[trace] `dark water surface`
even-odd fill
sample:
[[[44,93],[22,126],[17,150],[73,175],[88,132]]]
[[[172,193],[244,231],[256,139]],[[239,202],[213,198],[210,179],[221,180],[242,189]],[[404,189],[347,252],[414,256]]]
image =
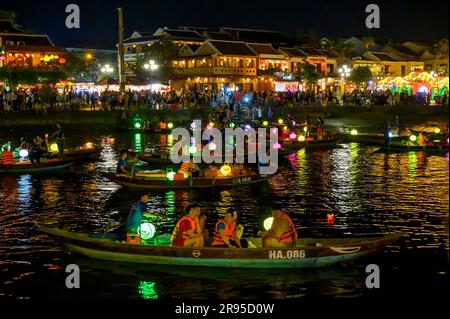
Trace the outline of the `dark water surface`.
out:
[[[148,149],[171,143],[166,135],[114,134],[116,145],[103,145],[100,161],[76,165],[69,170],[42,174],[22,175],[0,175],[0,299],[83,298],[266,298],[280,299],[310,296],[333,296],[337,298],[368,296],[388,297],[431,296],[437,298],[448,298],[448,272],[449,154],[438,156],[422,152],[390,153],[377,152],[378,148],[352,143],[328,150],[302,150],[281,163],[280,173],[266,183],[224,190],[150,191],[149,210],[161,216],[157,226],[159,231],[170,232],[186,205],[196,200],[209,215],[208,225],[211,229],[217,218],[217,212],[223,212],[230,206],[238,207],[240,222],[246,226],[245,233],[253,236],[262,226],[262,221],[269,216],[270,205],[275,202],[283,204],[299,229],[299,236],[345,236],[400,231],[406,233],[402,239],[379,254],[342,266],[312,270],[294,270],[286,271],[184,268],[127,264],[97,261],[67,254],[55,243],[36,229],[35,222],[77,231],[90,232],[100,230],[110,219],[117,227],[126,220],[130,206],[143,192],[124,189],[101,175],[114,169],[117,158],[117,150],[125,146],[138,150]],[[93,137],[109,133],[107,128],[88,131],[82,128],[68,128],[68,140],[75,145],[91,141]],[[368,290],[365,285],[365,267],[373,262],[381,268],[381,290]],[[81,289],[65,289],[65,267],[73,262],[81,266]],[[0,139],[16,141],[28,131],[4,130]],[[326,217],[327,212],[335,212],[335,225],[327,225]]]

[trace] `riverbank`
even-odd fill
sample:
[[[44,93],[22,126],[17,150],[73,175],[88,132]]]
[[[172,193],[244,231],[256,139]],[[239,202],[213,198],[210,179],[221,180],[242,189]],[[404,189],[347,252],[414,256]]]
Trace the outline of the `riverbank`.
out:
[[[298,106],[294,107],[275,108],[272,119],[276,121],[279,117],[283,118],[290,112],[297,121],[304,121],[307,114],[312,122],[319,116],[325,120],[327,126],[336,127],[347,127],[358,128],[368,131],[380,131],[386,122],[395,120],[395,115],[399,115],[402,123],[413,125],[424,123],[435,123],[448,124],[449,120],[448,106],[439,106],[425,107],[421,106],[399,107],[390,108],[383,106],[375,106],[368,110],[364,107],[358,106],[346,106],[318,107],[312,106],[302,107]],[[122,122],[122,111],[53,111],[49,110],[46,118],[38,117],[35,112],[0,113],[0,128],[23,126],[54,126],[59,121],[63,122],[65,126],[77,126],[81,125],[98,126],[116,126]],[[127,115],[128,119],[138,113],[143,120],[171,122],[176,126],[181,125],[196,118],[206,121],[208,117],[208,109],[153,110],[140,106],[132,108]]]

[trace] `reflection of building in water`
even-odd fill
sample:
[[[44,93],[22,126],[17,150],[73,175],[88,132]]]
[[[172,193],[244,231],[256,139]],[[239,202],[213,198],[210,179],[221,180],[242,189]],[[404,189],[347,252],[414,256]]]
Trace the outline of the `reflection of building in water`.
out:
[[[139,294],[140,294],[143,299],[158,299],[159,296],[158,295],[155,289],[155,282],[147,281],[140,281],[138,289]]]
[[[29,210],[31,205],[31,199],[30,201],[32,187],[31,186],[31,175],[21,175],[18,180],[18,208],[21,212],[25,213],[30,211]]]

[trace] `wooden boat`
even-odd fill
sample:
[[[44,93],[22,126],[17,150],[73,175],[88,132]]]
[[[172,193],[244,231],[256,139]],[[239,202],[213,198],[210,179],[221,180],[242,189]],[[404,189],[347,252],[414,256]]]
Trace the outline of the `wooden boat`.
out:
[[[64,155],[69,158],[78,159],[76,160],[91,159],[96,159],[100,156],[101,148],[96,146],[95,146],[93,147],[80,147],[69,149],[64,151]]]
[[[36,172],[40,172],[64,168],[74,164],[74,160],[69,158],[61,159],[55,158],[46,160],[46,161],[42,158],[40,163],[32,164],[30,161],[16,162],[13,164],[0,164],[0,173],[15,173]]]
[[[242,175],[221,177],[190,177],[186,179],[178,180],[169,180],[166,173],[136,173],[132,176],[111,174],[105,174],[107,178],[116,183],[127,187],[151,189],[176,189],[199,188],[230,187],[258,183],[266,180],[271,176],[264,176],[257,174],[248,174],[244,176]]]
[[[300,149],[301,148],[309,148],[313,149],[318,148],[316,149],[323,148],[330,148],[334,147],[339,144],[344,140],[341,139],[331,139],[327,140],[322,140],[306,141],[302,142],[298,141],[282,141],[288,146],[294,146]]]
[[[146,245],[138,244],[130,244],[119,239],[103,238],[99,235],[91,236],[87,234],[71,232],[55,228],[50,228],[39,226],[40,230],[59,242],[65,249],[96,259],[124,262],[180,266],[244,268],[267,268],[271,269],[296,268],[313,268],[329,266],[350,261],[378,251],[402,237],[402,233],[395,233],[382,236],[365,238],[344,238],[338,239],[304,238],[297,241],[295,247],[283,248],[262,248],[261,238],[247,238],[257,247],[237,249],[208,247],[200,248],[171,247],[165,236],[160,241],[157,236],[151,243]]]
[[[393,144],[389,144],[387,145],[383,145],[382,148],[383,150],[391,152],[398,152],[419,151],[434,152],[441,153],[445,153],[449,152],[449,146],[447,145],[407,145]]]
[[[162,152],[160,153],[141,153],[137,154],[137,158],[143,162],[152,163],[172,164],[172,162],[170,158],[170,153],[168,152]]]
[[[156,128],[152,128],[146,129],[142,127],[141,128],[129,127],[121,126],[117,126],[119,127],[114,127],[118,130],[122,132],[142,133],[145,134],[170,134],[172,130],[167,128],[166,129]]]

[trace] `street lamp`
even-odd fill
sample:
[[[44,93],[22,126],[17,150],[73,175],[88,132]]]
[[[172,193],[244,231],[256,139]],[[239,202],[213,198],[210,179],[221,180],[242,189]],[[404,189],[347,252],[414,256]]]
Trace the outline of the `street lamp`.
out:
[[[106,64],[102,67],[101,67],[100,71],[103,73],[109,74],[113,72],[113,68],[109,66],[111,65],[108,64]]]
[[[339,74],[340,74],[343,81],[343,92],[345,92],[345,81],[350,75],[352,70],[347,65],[343,65],[342,67],[338,69]]]
[[[154,60],[150,60],[149,63],[144,64],[144,68],[147,70],[151,70],[152,71],[157,70],[159,66],[156,64]]]

